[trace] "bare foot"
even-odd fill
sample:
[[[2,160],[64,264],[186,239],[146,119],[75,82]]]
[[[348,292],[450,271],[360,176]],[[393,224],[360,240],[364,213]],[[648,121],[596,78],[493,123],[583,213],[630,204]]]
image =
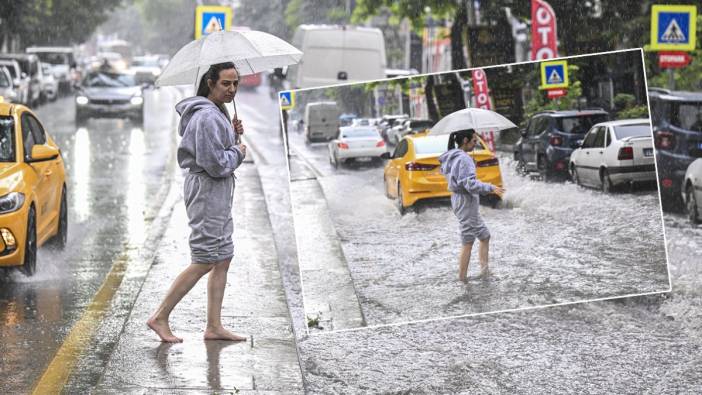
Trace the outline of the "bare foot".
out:
[[[205,330],[204,337],[205,340],[220,340],[240,342],[241,341],[245,341],[248,339],[245,337],[243,337],[230,332],[222,327],[217,328],[208,328]]]
[[[171,343],[179,343],[183,342],[183,339],[175,336],[171,331],[167,321],[160,320],[152,317],[147,321],[147,326],[157,334],[160,338],[162,342]]]

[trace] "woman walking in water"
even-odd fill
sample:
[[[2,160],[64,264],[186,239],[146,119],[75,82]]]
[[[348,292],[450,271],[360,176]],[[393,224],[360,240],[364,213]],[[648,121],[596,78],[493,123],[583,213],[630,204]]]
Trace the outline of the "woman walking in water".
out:
[[[476,238],[480,241],[479,256],[482,276],[488,273],[488,258],[490,234],[479,213],[479,195],[493,193],[502,194],[506,191],[500,187],[477,180],[475,163],[468,153],[473,150],[478,142],[477,133],[472,129],[451,132],[448,143],[448,151],[442,154],[439,158],[442,173],[447,179],[449,189],[452,193],[451,200],[452,209],[459,222],[459,227],[462,244],[462,248],[459,259],[459,281],[466,281],[472,247]]]
[[[238,88],[239,76],[233,62],[212,65],[200,81],[196,96],[183,100],[175,106],[181,117],[179,132],[182,138],[177,154],[179,167],[190,170],[184,179],[184,199],[191,232],[189,243],[191,251],[191,264],[180,273],[171,286],[160,306],[148,320],[147,325],[165,342],[182,342],[182,338],[176,337],[169,327],[169,315],[177,304],[205,274],[209,273],[208,284],[207,323],[204,334],[204,340],[243,341],[247,338],[229,332],[221,323],[221,311],[228,270],[234,251],[232,236],[233,231],[232,208],[235,183],[234,171],[242,162],[246,155],[246,146],[242,144],[236,145],[236,134],[243,134],[243,126],[238,119],[231,123],[224,104],[232,101]]]

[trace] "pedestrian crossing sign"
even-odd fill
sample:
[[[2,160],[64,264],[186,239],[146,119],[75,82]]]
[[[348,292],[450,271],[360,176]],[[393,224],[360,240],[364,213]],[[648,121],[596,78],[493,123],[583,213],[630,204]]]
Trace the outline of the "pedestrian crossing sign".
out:
[[[540,89],[560,89],[567,88],[569,84],[568,75],[567,62],[565,59],[560,61],[555,61],[543,62],[540,64],[541,72],[541,84]]]
[[[295,98],[294,91],[282,91],[280,92],[279,93],[279,100],[280,106],[282,110],[289,110],[293,108],[294,108],[295,102]]]
[[[696,29],[697,9],[695,5],[653,5],[651,17],[651,42],[650,49],[657,51],[694,51],[696,43]]]
[[[196,11],[195,39],[198,39],[211,33],[217,31],[227,31],[231,29],[232,13],[231,7],[221,6],[197,6]]]

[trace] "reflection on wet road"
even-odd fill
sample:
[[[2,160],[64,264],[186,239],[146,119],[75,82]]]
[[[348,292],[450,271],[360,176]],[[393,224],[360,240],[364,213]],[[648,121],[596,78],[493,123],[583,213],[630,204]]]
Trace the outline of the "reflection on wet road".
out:
[[[68,245],[64,251],[39,249],[36,275],[28,279],[14,270],[0,275],[0,369],[3,373],[3,393],[21,393],[29,391],[40,376],[73,325],[82,314],[116,261],[134,255],[125,253],[142,248],[146,230],[161,204],[163,179],[168,170],[174,142],[173,121],[170,109],[177,97],[177,91],[162,89],[146,92],[146,118],[143,126],[121,119],[92,119],[79,127],[75,126],[73,97],[66,97],[37,109],[37,113],[45,128],[60,147],[66,165],[69,211]]]

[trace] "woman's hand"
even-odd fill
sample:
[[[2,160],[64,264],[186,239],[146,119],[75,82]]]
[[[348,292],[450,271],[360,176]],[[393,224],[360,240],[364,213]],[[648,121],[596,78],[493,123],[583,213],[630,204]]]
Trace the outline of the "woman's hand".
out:
[[[507,191],[503,188],[495,185],[493,185],[493,192],[501,196]]]
[[[244,144],[242,143],[238,145],[237,146],[242,153],[244,158],[246,157],[247,151],[247,146]]]
[[[244,132],[242,121],[237,118],[234,118],[232,121],[232,125],[236,134],[238,135],[242,135]]]

